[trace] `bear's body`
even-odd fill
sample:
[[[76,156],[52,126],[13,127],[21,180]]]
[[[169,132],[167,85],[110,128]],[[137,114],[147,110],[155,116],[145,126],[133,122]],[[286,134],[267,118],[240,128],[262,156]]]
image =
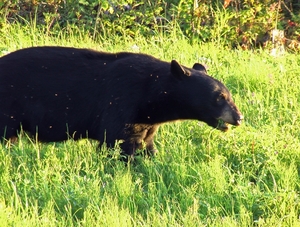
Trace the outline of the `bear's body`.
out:
[[[117,140],[123,140],[121,147],[126,154],[133,155],[136,149],[140,149],[144,140],[148,151],[155,152],[153,145],[153,137],[160,124],[179,119],[194,119],[202,121],[213,127],[218,127],[219,120],[235,125],[240,125],[242,116],[233,102],[230,93],[222,83],[206,75],[205,69],[198,63],[191,69],[180,65],[175,61],[168,63],[144,54],[124,53],[117,53],[113,54],[93,51],[92,50],[61,47],[32,47],[14,52],[0,58],[0,133],[3,138],[8,139],[17,135],[21,128],[37,137],[40,141],[61,141],[70,138],[78,139],[87,137],[101,142],[106,142],[108,146],[113,146]],[[228,126],[224,125],[220,128],[226,130]]]

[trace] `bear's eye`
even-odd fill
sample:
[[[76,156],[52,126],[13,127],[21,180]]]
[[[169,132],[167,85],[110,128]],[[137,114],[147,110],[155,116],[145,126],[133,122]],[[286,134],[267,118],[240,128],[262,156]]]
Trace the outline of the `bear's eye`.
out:
[[[219,102],[226,99],[225,95],[222,93],[217,97],[217,102]]]

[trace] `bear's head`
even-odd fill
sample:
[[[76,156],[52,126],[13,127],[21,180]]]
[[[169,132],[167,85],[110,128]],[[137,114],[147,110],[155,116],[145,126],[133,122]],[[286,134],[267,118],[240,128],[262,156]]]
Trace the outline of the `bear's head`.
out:
[[[188,68],[179,64],[176,60],[171,61],[171,73],[176,78],[178,86],[177,87],[177,100],[182,109],[181,112],[185,119],[196,119],[205,122],[209,125],[223,131],[228,131],[228,124],[239,126],[243,120],[243,116],[235,104],[229,91],[224,84],[208,75],[204,66],[198,63],[194,64],[193,68]]]

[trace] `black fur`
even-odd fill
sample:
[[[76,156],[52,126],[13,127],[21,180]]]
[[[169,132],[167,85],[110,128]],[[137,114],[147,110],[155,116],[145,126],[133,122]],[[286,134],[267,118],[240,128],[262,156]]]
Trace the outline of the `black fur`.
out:
[[[106,53],[83,49],[59,47],[34,47],[16,51],[0,58],[0,134],[7,139],[16,136],[22,126],[23,130],[35,135],[42,141],[62,141],[71,137],[75,139],[88,137],[102,142],[106,142],[108,146],[114,146],[116,140],[123,140],[121,147],[126,154],[133,155],[136,149],[142,148],[142,142],[145,142],[147,150],[154,153],[153,138],[160,124],[179,119],[194,119],[202,121],[213,127],[217,127],[225,109],[230,105],[232,121],[227,123],[238,125],[242,117],[232,100],[229,91],[221,82],[207,75],[204,67],[199,64],[194,64],[194,69],[185,67],[173,60],[171,63],[165,62],[144,54],[124,53]]]

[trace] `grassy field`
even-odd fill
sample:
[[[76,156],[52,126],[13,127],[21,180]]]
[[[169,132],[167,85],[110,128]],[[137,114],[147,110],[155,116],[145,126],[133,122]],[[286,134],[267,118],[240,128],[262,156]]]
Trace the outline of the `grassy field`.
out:
[[[20,138],[19,142],[10,146],[0,145],[0,226],[136,226],[300,226],[300,120],[300,56],[287,53],[280,57],[271,57],[267,51],[254,51],[228,50],[212,44],[190,44],[182,38],[174,36],[166,37],[161,33],[148,39],[113,38],[94,41],[82,31],[64,30],[55,37],[47,36],[32,26],[24,27],[6,25],[0,33],[0,55],[25,47],[40,45],[58,45],[90,48],[107,51],[130,51],[147,53],[164,60],[175,59],[187,66],[192,66],[196,61],[207,65],[209,74],[223,81],[232,93],[236,103],[245,117],[242,126],[232,129],[226,133],[215,130],[201,122],[189,121],[166,124],[160,129],[156,138],[156,146],[160,152],[152,159],[138,157],[134,164],[126,165],[119,160],[118,150],[97,149],[97,142],[86,140],[44,144],[33,141],[24,135]]]

